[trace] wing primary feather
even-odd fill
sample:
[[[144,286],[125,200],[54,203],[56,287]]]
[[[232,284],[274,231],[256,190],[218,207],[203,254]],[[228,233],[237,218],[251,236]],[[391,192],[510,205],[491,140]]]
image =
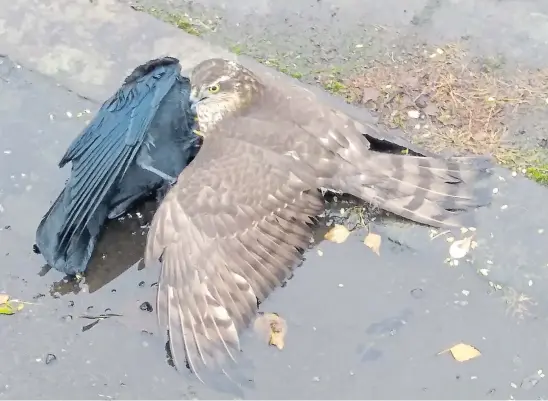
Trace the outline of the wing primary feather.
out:
[[[80,234],[108,193],[111,186],[122,177],[137,153],[153,118],[161,102],[175,82],[180,71],[180,64],[156,64],[161,71],[148,71],[148,76],[126,81],[116,94],[104,103],[91,124],[71,145],[59,163],[62,168],[69,160],[73,162],[73,177],[69,185],[72,198],[67,207],[67,218],[59,233],[65,252],[68,244],[73,237]],[[138,100],[126,113],[126,118],[115,113],[121,113],[134,99]],[[120,130],[121,122],[129,120],[128,128]],[[155,90],[152,97],[145,102],[151,90]],[[138,84],[144,82],[143,88],[139,88]]]

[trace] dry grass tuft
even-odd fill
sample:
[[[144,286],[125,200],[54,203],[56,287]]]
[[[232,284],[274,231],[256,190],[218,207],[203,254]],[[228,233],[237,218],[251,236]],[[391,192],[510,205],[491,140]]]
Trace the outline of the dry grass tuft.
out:
[[[379,114],[380,122],[392,128],[400,128],[410,135],[412,140],[425,146],[434,151],[452,148],[458,153],[492,154],[500,163],[529,166],[538,153],[534,150],[527,151],[512,147],[508,133],[508,121],[534,108],[547,107],[548,85],[548,71],[523,72],[519,70],[510,80],[497,65],[485,63],[481,64],[469,61],[465,52],[459,45],[448,45],[443,48],[426,51],[419,55],[410,54],[398,60],[393,59],[386,63],[377,62],[371,67],[364,69],[358,76],[343,82],[347,91],[346,95],[351,101],[361,103]]]

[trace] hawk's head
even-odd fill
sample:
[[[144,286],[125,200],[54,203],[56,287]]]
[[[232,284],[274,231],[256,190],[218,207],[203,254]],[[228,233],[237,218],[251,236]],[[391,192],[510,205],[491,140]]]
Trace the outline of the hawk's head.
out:
[[[224,117],[245,110],[261,92],[262,86],[258,79],[252,72],[236,62],[222,59],[208,59],[195,66],[190,75],[191,87],[191,98],[192,106],[197,114],[200,132],[205,133],[212,126]]]

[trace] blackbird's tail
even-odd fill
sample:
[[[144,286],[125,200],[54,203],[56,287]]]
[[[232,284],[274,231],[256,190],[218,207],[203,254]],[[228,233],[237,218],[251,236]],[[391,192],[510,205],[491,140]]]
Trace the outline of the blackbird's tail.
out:
[[[83,272],[90,259],[97,240],[97,235],[94,235],[87,229],[82,230],[77,236],[72,236],[68,242],[62,242],[59,234],[62,227],[66,220],[67,216],[64,200],[66,188],[64,189],[42,219],[36,231],[36,245],[39,251],[49,265],[57,270],[70,275],[74,275]]]

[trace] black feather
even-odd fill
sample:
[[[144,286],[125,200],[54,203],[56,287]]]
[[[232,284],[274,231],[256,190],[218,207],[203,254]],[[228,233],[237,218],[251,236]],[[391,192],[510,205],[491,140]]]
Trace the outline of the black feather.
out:
[[[180,76],[181,66],[176,58],[166,57],[153,60],[136,68],[127,78],[114,95],[104,103],[91,122],[69,147],[59,164],[60,168],[72,162],[71,175],[64,189],[41,221],[36,233],[37,246],[49,265],[68,274],[76,274],[85,270],[106,219],[115,217],[123,213],[137,201],[150,195],[165,184],[165,180],[142,167],[144,161],[171,177],[177,177],[198,149],[194,144],[197,137],[192,132],[193,120],[191,116],[189,101],[190,85],[188,79]]]

